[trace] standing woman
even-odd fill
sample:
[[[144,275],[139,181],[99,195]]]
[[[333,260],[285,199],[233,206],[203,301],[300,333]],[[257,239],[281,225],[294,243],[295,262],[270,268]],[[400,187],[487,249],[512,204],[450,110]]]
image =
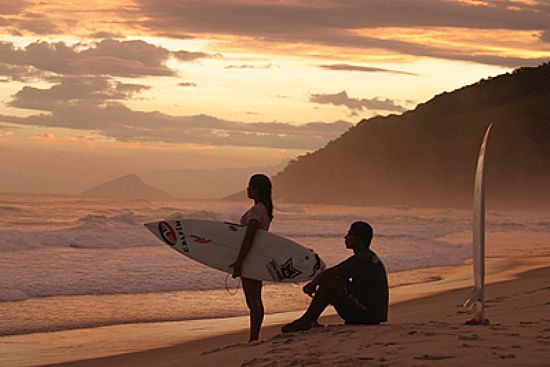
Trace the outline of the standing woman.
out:
[[[230,265],[233,269],[233,277],[241,276],[242,283],[247,305],[250,311],[250,337],[249,341],[254,341],[258,339],[262,322],[264,317],[264,310],[261,293],[262,289],[262,281],[248,278],[242,277],[242,265],[252,246],[257,230],[260,229],[267,231],[273,218],[273,207],[271,195],[272,187],[270,179],[266,176],[262,174],[255,174],[250,178],[247,190],[247,196],[254,201],[254,205],[241,216],[240,223],[247,226],[246,232],[236,261]]]

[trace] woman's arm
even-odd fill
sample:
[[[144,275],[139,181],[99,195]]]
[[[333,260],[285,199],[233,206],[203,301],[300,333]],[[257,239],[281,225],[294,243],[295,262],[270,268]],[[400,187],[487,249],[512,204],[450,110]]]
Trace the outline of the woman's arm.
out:
[[[233,273],[232,275],[234,278],[242,275],[242,266],[245,259],[252,247],[255,236],[257,231],[260,227],[260,223],[255,219],[251,219],[247,224],[246,232],[242,242],[238,256],[235,262],[229,266],[233,268]]]

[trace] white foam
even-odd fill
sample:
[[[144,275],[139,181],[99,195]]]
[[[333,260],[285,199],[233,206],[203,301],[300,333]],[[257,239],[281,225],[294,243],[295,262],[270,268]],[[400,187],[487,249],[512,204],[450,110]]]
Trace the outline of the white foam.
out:
[[[0,301],[17,301],[31,298],[70,295],[134,294],[170,291],[224,289],[225,274],[196,263],[178,254],[163,244],[144,228],[141,223],[164,219],[186,218],[237,221],[247,205],[224,202],[153,202],[133,201],[113,203],[106,201],[48,199],[48,206],[41,205],[44,198],[37,197],[35,202],[27,201],[19,205],[15,198],[8,204],[0,202],[0,208],[10,211],[11,215],[0,216],[0,270]],[[330,267],[351,255],[345,247],[343,238],[353,220],[367,219],[376,231],[372,248],[381,256],[389,272],[394,272],[422,268],[459,264],[470,256],[470,240],[471,219],[466,211],[390,208],[362,208],[327,206],[323,207],[291,205],[276,213],[271,230],[289,237],[318,252]],[[499,215],[492,218],[490,213],[488,227],[503,231],[520,230],[549,231],[548,222],[543,216]]]

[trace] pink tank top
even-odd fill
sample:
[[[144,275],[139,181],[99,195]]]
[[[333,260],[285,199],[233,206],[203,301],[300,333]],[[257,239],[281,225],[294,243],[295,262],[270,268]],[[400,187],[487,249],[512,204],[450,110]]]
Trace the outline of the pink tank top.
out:
[[[271,220],[268,213],[267,209],[263,203],[258,203],[253,206],[243,214],[240,220],[240,225],[246,225],[250,220],[254,219],[258,221],[260,225],[260,229],[268,231],[270,226]]]

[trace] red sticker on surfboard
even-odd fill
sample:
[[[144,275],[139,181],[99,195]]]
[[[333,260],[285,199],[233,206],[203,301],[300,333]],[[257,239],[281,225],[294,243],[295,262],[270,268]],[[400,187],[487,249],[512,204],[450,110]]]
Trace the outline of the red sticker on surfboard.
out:
[[[193,242],[201,244],[211,243],[213,241],[209,239],[208,239],[195,235],[191,235],[191,237],[193,240]]]
[[[164,221],[158,223],[158,228],[161,236],[165,242],[171,246],[175,246],[177,242],[177,238],[175,230],[174,230],[168,222]]]

